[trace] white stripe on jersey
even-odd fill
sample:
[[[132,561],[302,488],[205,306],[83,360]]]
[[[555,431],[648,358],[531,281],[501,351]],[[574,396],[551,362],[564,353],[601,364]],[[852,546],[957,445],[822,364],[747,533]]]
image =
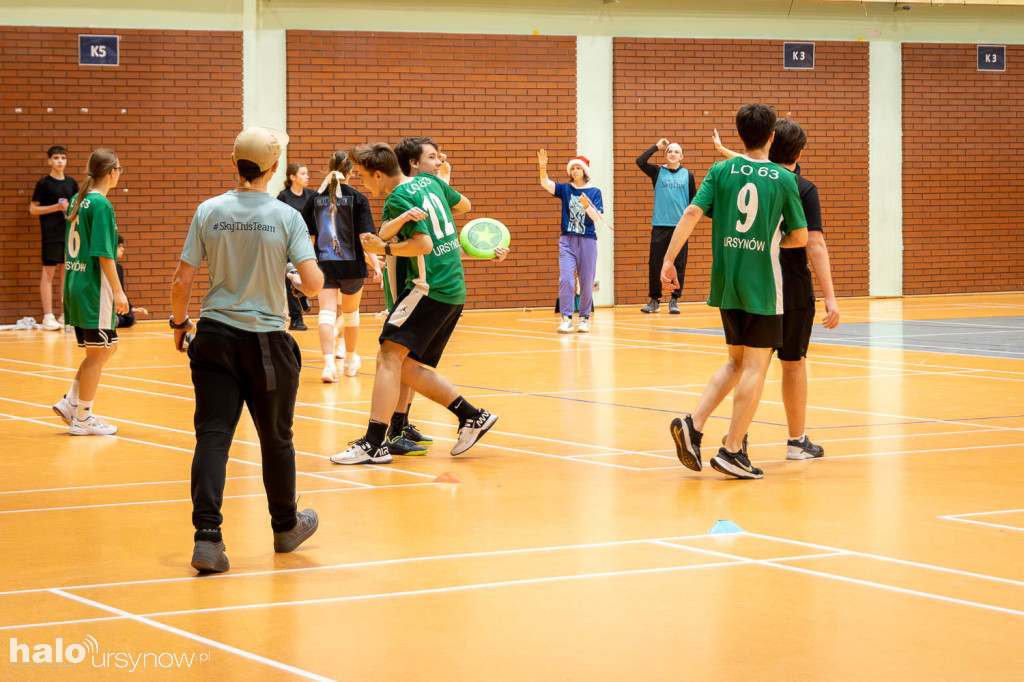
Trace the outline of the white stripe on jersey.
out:
[[[112,287],[104,272],[101,267],[100,272],[100,283],[99,302],[98,329],[106,329],[108,324],[113,324],[112,328],[116,326],[116,320],[112,323],[114,311]]]
[[[782,271],[779,257],[781,248],[780,245],[783,235],[781,229],[784,218],[780,216],[779,222],[772,236],[771,245],[771,260],[776,292],[775,314],[779,315],[783,314],[784,307],[783,302],[783,292]]]

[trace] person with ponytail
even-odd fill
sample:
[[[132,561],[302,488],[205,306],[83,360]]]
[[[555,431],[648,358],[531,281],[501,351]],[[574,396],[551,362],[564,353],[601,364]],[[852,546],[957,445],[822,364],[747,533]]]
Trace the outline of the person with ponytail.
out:
[[[116,186],[124,169],[111,149],[101,148],[94,151],[89,158],[86,181],[69,203],[65,245],[64,318],[67,324],[74,326],[77,343],[86,353],[67,394],[52,408],[69,426],[69,435],[115,435],[117,427],[104,422],[91,413],[103,366],[114,353],[118,339],[116,329],[117,314],[129,313],[130,305],[118,279],[116,264],[118,234],[113,208],[106,195]]]
[[[277,199],[292,207],[297,211],[301,212],[309,198],[317,193],[308,187],[309,181],[309,172],[306,165],[296,162],[288,163],[285,175],[284,189],[277,194]],[[290,321],[289,330],[296,331],[304,331],[308,329],[303,320],[303,305],[295,295],[291,286],[285,283]],[[305,305],[308,309],[308,300]]]
[[[338,379],[335,348],[336,324],[340,306],[344,340],[344,376],[354,376],[361,365],[360,358],[355,352],[359,328],[359,307],[363,285],[368,273],[367,262],[373,269],[373,281],[378,284],[382,278],[380,261],[376,255],[365,253],[359,235],[375,233],[375,227],[368,198],[347,184],[353,165],[345,151],[336,151],[328,160],[328,173],[318,191],[307,202],[302,213],[313,241],[319,265],[325,276],[325,284],[319,295],[319,336],[325,365],[320,379],[325,383],[335,383]]]

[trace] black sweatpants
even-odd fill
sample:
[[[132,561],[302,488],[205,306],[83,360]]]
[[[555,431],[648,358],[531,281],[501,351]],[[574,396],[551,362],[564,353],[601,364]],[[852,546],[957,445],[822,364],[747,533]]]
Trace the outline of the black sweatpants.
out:
[[[242,330],[213,320],[202,319],[188,352],[195,393],[195,428],[197,441],[192,466],[193,523],[196,529],[220,529],[223,518],[221,513],[230,445],[244,405],[248,408],[260,439],[263,479],[274,533],[290,530],[296,524],[296,471],[292,428],[301,362],[300,351],[294,339],[284,331],[259,334]]]
[[[665,255],[669,246],[675,226],[653,226],[651,232],[649,270],[649,297],[653,299],[660,299],[662,294],[661,271]],[[670,294],[672,298],[679,299],[684,281],[688,252],[688,240],[677,255],[674,261],[680,286]]]
[[[304,321],[303,320],[303,310],[301,304],[295,294],[289,282],[286,279],[285,288],[290,320],[292,324]]]

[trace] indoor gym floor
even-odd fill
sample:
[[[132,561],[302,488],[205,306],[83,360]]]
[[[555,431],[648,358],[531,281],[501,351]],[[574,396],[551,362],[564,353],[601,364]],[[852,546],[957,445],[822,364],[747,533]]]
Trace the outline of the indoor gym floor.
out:
[[[173,350],[165,321],[127,329],[102,378],[96,412],[121,428],[115,437],[72,438],[51,410],[83,356],[70,335],[52,332],[0,332],[0,414],[4,453],[0,457],[0,630],[13,644],[81,646],[86,656],[78,665],[0,662],[0,679],[119,679],[128,674],[168,678],[394,680],[1024,680],[1024,294],[841,300],[842,323],[834,332],[816,327],[809,361],[808,435],[827,450],[823,460],[787,462],[778,363],[774,362],[751,434],[750,458],[766,472],[763,481],[741,481],[680,466],[667,430],[671,418],[694,407],[705,382],[726,357],[717,312],[701,304],[684,304],[682,316],[642,315],[638,305],[597,310],[590,335],[558,335],[551,310],[466,312],[440,367],[470,401],[501,416],[493,430],[467,454],[451,458],[455,420],[445,409],[418,398],[411,420],[437,439],[429,454],[374,467],[339,467],[327,459],[365,430],[380,320],[363,314],[360,375],[322,385],[315,330],[295,334],[305,357],[295,428],[300,504],[320,513],[320,530],[294,554],[274,555],[254,429],[244,413],[228,469],[224,532],[232,568],[228,574],[197,578],[189,565],[192,547],[188,477],[193,445],[191,388],[186,358]],[[728,399],[707,425],[705,462],[727,426]],[[460,483],[433,482],[447,472]]]

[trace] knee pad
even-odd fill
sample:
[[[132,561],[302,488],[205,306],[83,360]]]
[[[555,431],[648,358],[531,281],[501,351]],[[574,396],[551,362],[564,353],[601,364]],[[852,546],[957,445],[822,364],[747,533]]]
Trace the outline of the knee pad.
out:
[[[342,313],[341,317],[343,326],[346,327],[359,327],[360,315],[359,310],[347,313]]]
[[[318,321],[319,325],[327,325],[334,326],[337,317],[336,312],[328,310],[319,310]]]

